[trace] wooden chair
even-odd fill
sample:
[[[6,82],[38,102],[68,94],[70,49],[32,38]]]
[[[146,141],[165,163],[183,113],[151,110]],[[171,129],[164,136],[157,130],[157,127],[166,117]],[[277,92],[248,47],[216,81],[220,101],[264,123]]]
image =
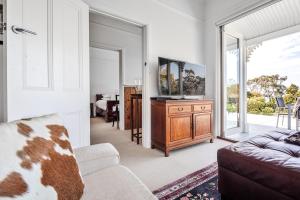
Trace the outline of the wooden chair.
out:
[[[112,122],[113,122],[112,126],[113,128],[116,120],[117,123],[117,129],[121,128],[119,126],[119,106],[120,105],[116,104],[113,109],[112,116]]]
[[[115,99],[117,103],[118,104],[114,105],[112,114],[113,122],[112,126],[113,128],[116,120],[117,123],[117,129],[121,128],[119,126],[120,115],[119,108],[119,97],[120,97],[119,95],[115,95]]]
[[[277,97],[275,98],[276,100],[277,108],[278,112],[277,117],[277,123],[276,128],[278,128],[279,120],[280,116],[282,116],[282,127],[284,122],[284,117],[287,116],[288,116],[287,109],[288,109],[285,103],[283,98],[281,97]]]

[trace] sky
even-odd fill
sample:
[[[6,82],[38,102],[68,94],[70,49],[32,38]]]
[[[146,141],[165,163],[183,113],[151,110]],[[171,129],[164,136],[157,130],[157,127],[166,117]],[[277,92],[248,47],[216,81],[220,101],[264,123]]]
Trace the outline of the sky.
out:
[[[254,78],[263,75],[271,75],[278,74],[281,76],[286,76],[289,78],[284,83],[284,85],[289,86],[292,82],[300,87],[300,33],[297,33],[266,41],[254,51],[247,65],[248,72],[247,70],[248,79]]]
[[[238,64],[237,55],[230,50],[231,51],[227,51],[226,56],[226,69],[225,74],[227,82],[227,86],[228,85],[236,84],[238,79],[237,75],[238,73]]]

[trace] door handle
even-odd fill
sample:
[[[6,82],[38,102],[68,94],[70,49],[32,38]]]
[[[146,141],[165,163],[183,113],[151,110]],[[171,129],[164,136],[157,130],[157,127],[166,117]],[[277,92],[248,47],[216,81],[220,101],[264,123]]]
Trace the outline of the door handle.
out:
[[[17,34],[24,33],[22,34],[26,33],[34,35],[37,35],[37,33],[23,28],[15,26],[12,26],[11,28],[14,33]]]
[[[7,24],[2,22],[0,22],[0,34],[3,34],[4,31],[6,31]]]
[[[178,108],[178,111],[183,111],[183,110],[182,106],[181,108]]]

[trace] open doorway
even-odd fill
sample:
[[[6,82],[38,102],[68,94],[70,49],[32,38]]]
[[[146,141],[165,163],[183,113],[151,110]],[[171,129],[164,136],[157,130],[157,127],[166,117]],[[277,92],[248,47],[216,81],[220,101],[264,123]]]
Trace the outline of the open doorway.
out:
[[[121,51],[115,50],[111,50],[94,47],[90,47],[90,91],[91,113],[91,118],[93,118],[97,121],[102,124],[108,123],[112,122],[112,127],[120,128],[120,113],[119,115],[120,107],[120,81],[122,84],[122,76],[121,78],[120,73],[122,66],[120,61],[121,55]]]
[[[300,2],[296,0],[283,0],[263,8],[260,8],[248,14],[221,26],[222,44],[222,69],[223,73],[222,88],[222,112],[223,132],[222,137],[232,140],[238,141],[279,128],[290,129],[296,129],[298,118],[294,117],[293,112],[293,104],[296,104],[297,100],[300,96],[299,81],[300,39],[300,10],[291,10],[288,8],[300,6]],[[277,22],[273,23],[275,17]]]
[[[143,27],[108,15],[96,12],[90,12],[90,91],[91,125],[91,144],[103,143],[108,142],[114,144],[126,141],[142,143],[142,132],[143,114],[142,110],[143,92],[142,88],[143,82],[143,66],[144,54]],[[138,101],[132,98],[137,95],[139,96]]]

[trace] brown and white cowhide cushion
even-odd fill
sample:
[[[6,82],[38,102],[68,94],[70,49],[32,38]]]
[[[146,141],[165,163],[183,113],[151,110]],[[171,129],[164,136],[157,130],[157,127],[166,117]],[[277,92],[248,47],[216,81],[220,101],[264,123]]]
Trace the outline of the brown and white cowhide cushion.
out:
[[[36,200],[34,199],[49,200],[57,199],[60,200],[77,200],[81,198],[83,194],[84,186],[72,149],[68,136],[68,132],[57,115],[52,115],[43,117],[24,120],[14,122],[0,125],[0,153],[1,157],[0,162],[0,199],[10,199],[14,198],[22,200]]]

